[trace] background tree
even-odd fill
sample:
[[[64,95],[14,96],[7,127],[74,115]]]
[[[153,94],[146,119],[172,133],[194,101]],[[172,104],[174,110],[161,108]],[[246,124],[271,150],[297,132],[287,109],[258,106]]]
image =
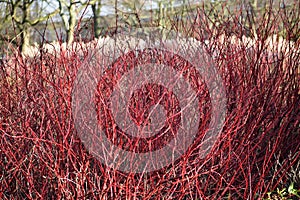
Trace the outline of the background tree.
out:
[[[23,53],[30,44],[30,30],[39,23],[46,20],[50,17],[56,14],[58,10],[55,10],[49,13],[46,9],[48,2],[44,1],[24,0],[3,0],[1,2],[6,12],[5,13],[3,21],[7,24],[10,24],[14,31],[17,39],[17,42],[21,50]]]
[[[74,32],[76,24],[78,13],[82,10],[85,5],[86,7],[86,2],[83,2],[75,0],[57,0],[59,7],[59,13],[61,17],[64,27],[66,31],[66,40],[68,44],[72,43],[74,39]]]
[[[93,27],[94,35],[97,39],[100,35],[101,33],[100,22],[101,24],[100,20],[100,17],[102,5],[102,0],[93,0],[95,1],[91,1],[90,4],[92,9],[93,17]]]
[[[110,26],[112,26],[111,21],[110,19],[114,17],[110,16],[113,15],[115,9],[115,3],[117,3],[117,1],[115,0],[92,0],[88,2],[88,4],[91,8],[93,25],[93,29],[94,37],[97,38],[105,33],[109,27]],[[106,13],[109,16],[105,16]]]
[[[141,20],[144,19],[149,19],[155,24],[151,24],[154,25],[161,26],[165,27],[169,17],[174,15],[174,9],[175,1],[173,0],[155,0],[151,1],[147,0],[133,0],[135,1],[128,0],[124,0],[119,2],[118,11],[120,11],[124,17],[124,18],[129,25],[142,26],[142,24]]]
[[[4,2],[1,2],[0,0],[0,47],[3,47],[5,41],[12,41],[10,40],[14,37],[13,35],[13,31],[11,28],[11,21],[10,23],[7,19],[9,16],[10,10],[9,12],[8,6],[9,5]],[[1,49],[1,54],[3,53],[2,50],[4,49]]]

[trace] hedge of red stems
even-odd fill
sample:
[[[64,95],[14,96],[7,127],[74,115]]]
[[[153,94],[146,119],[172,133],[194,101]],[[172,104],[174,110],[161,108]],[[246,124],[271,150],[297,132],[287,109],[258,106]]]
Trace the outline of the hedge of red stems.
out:
[[[175,162],[157,171],[146,173],[124,173],[105,166],[88,151],[77,135],[72,114],[72,89],[76,75],[90,49],[79,43],[80,53],[71,47],[49,53],[42,50],[32,57],[21,56],[20,54],[7,55],[7,60],[2,60],[0,67],[0,131],[1,135],[0,142],[0,195],[1,199],[260,199],[266,197],[266,193],[280,187],[285,187],[291,182],[295,182],[295,187],[300,187],[299,176],[300,121],[299,58],[299,40],[292,42],[286,39],[269,42],[277,30],[277,24],[286,19],[282,13],[269,12],[270,20],[262,20],[254,38],[247,38],[242,31],[235,33],[234,37],[225,33],[226,27],[224,22],[219,25],[214,24],[204,10],[199,8],[196,20],[191,22],[192,26],[183,28],[183,33],[190,34],[203,44],[211,55],[224,82],[227,98],[227,111],[225,123],[219,139],[209,155],[204,158],[199,157],[201,139],[206,131],[205,126],[209,121],[209,112],[203,114],[203,126],[193,144],[183,156]],[[207,101],[207,111],[211,104],[205,99],[201,99]]]

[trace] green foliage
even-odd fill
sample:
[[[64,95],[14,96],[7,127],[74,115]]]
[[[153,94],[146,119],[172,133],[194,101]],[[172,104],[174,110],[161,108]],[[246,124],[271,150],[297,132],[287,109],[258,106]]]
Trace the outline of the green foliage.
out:
[[[284,200],[291,200],[296,197],[299,198],[300,198],[300,189],[295,189],[294,187],[294,183],[291,183],[288,188],[283,188],[281,189],[277,188],[276,191],[268,192],[267,194],[267,198],[265,200],[279,199]]]

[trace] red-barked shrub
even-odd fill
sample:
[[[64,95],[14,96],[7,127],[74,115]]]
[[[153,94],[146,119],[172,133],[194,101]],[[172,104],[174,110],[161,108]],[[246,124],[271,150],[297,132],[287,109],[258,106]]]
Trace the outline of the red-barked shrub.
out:
[[[193,36],[204,45],[213,58],[218,71],[224,82],[227,98],[227,110],[225,123],[220,138],[210,154],[201,160],[198,155],[200,138],[196,139],[192,147],[176,162],[157,171],[149,173],[124,173],[108,168],[89,153],[76,133],[72,113],[72,89],[76,75],[90,49],[79,44],[80,54],[77,49],[67,48],[60,51],[46,52],[42,50],[31,58],[15,54],[2,61],[0,67],[0,147],[0,199],[224,199],[262,199],[268,192],[280,187],[284,187],[292,181],[299,189],[299,149],[300,145],[299,124],[300,103],[299,82],[299,41],[281,40],[270,42],[270,38],[276,33],[276,24],[285,18],[275,18],[281,14],[269,11],[271,21],[263,20],[255,36],[251,38],[245,37],[242,29],[233,36],[227,34],[225,25],[215,24],[211,25],[210,16],[199,7],[196,20],[192,22],[192,29],[183,26],[183,33]],[[202,137],[204,132],[197,134]],[[263,27],[268,22],[269,26]]]

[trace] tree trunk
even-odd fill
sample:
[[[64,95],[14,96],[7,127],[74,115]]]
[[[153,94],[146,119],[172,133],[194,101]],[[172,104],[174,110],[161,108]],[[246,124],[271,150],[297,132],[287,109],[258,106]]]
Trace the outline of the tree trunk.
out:
[[[69,28],[67,30],[67,43],[70,44],[74,41],[74,34],[76,23],[76,16],[77,14],[75,8],[75,4],[73,3],[71,3],[70,8],[69,24]]]
[[[59,5],[60,15],[62,19],[66,32],[66,40],[68,45],[72,43],[74,40],[74,32],[76,24],[76,18],[77,14],[76,9],[76,3],[79,3],[72,0],[70,0],[69,4],[67,1],[60,0],[59,2],[58,0]],[[66,8],[69,15],[70,16],[66,15],[66,13],[65,8]]]
[[[29,47],[30,43],[30,34],[28,28],[25,26],[22,31],[20,37],[21,35],[21,42],[20,40],[21,44],[20,49],[22,53],[26,52],[26,49]]]
[[[22,22],[20,26],[20,33],[21,31],[20,38],[20,44],[21,42],[20,49],[23,54],[29,46],[30,44],[30,35],[28,26],[28,22],[27,21],[30,14],[30,4],[29,4],[25,1],[23,1],[22,8]]]
[[[94,28],[93,26],[94,30],[94,36],[95,38],[99,38],[100,34],[101,34],[100,19],[100,14],[102,5],[101,0],[100,1],[95,3],[95,4],[92,5],[93,18]]]
[[[159,23],[159,26],[163,26],[163,6],[161,1],[158,2],[159,10],[159,17],[158,15],[159,19],[159,21],[158,19]]]

